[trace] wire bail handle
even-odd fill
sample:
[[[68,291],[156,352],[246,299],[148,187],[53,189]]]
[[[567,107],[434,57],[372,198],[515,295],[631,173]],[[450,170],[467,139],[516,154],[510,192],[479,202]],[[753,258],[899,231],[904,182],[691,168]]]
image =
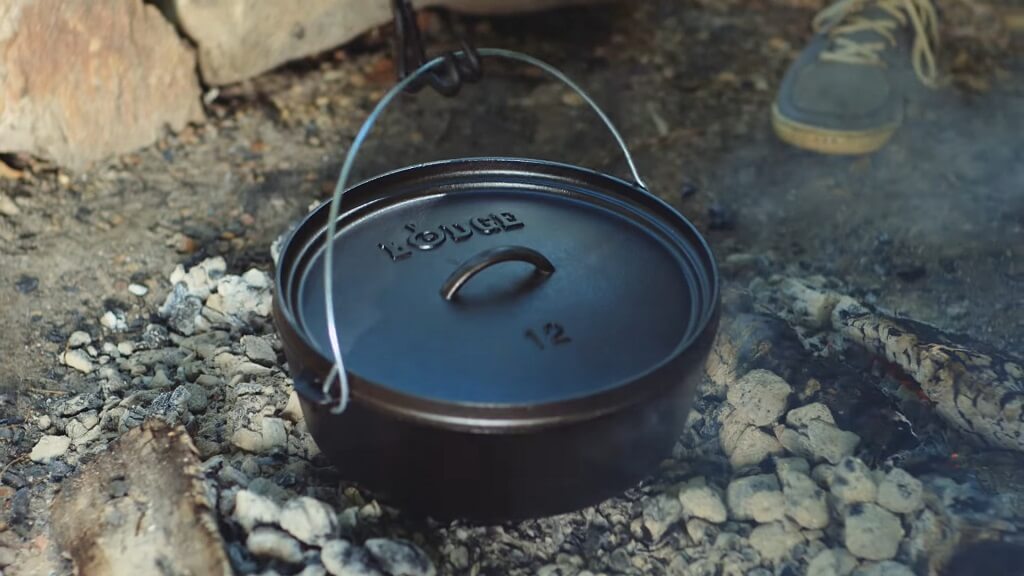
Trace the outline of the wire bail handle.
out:
[[[333,289],[334,282],[333,253],[341,202],[349,180],[354,162],[370,131],[380,116],[398,95],[434,68],[446,62],[446,57],[442,56],[425,63],[393,86],[378,103],[362,125],[346,155],[331,200],[325,242],[324,288],[327,328],[333,365],[322,385],[323,405],[332,405],[329,409],[332,414],[341,414],[347,408],[350,398],[350,386],[340,347],[340,339],[336,320]],[[555,67],[531,56],[515,51],[493,48],[481,48],[477,50],[479,55],[516,61],[532,65],[546,72],[569,87],[585,101],[603,122],[621,149],[635,184],[646,191],[647,187],[639,174],[631,154],[622,137],[606,114],[582,88]],[[336,378],[338,382],[339,393],[336,401],[332,398],[331,389]],[[459,57],[461,52],[453,55]]]

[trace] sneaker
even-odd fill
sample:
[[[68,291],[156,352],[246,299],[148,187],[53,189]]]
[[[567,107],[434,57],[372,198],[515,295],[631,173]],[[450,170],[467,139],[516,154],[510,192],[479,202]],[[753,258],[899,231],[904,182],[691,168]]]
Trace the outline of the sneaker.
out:
[[[921,82],[930,87],[936,87],[938,80],[935,52],[938,45],[938,17],[931,0],[839,0],[819,13],[813,21],[815,37],[786,72],[772,110],[774,132],[784,141],[800,148],[827,154],[857,155],[870,153],[885,145],[903,122],[903,96],[898,83],[900,75],[910,75],[910,68]]]

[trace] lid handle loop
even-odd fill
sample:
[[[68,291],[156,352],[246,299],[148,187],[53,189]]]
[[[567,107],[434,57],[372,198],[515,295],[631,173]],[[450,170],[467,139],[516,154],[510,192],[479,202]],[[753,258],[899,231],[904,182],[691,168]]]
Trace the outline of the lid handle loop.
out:
[[[338,387],[337,403],[330,407],[330,413],[339,414],[346,410],[349,400],[349,383],[341,351],[339,334],[336,321],[333,288],[334,281],[333,252],[341,201],[349,180],[354,160],[372,128],[383,112],[397,96],[426,74],[445,62],[445,57],[438,57],[427,62],[395,84],[377,104],[360,129],[347,153],[331,200],[325,244],[324,282],[327,328],[333,366],[323,384],[322,390],[325,402],[330,402],[332,388],[336,379]],[[537,67],[562,82],[574,91],[587,103],[603,122],[621,149],[635,184],[646,190],[646,185],[639,174],[631,154],[622,137],[606,114],[583,89],[557,68],[529,55],[514,51],[494,48],[481,48],[476,51],[480,56],[493,57],[525,63]],[[456,58],[466,56],[461,52],[451,54]]]
[[[443,284],[440,292],[443,299],[447,301],[452,301],[462,287],[473,277],[484,270],[499,263],[514,261],[532,264],[540,277],[546,278],[555,272],[555,268],[551,261],[538,251],[522,246],[500,246],[479,253],[460,265],[448,278]]]

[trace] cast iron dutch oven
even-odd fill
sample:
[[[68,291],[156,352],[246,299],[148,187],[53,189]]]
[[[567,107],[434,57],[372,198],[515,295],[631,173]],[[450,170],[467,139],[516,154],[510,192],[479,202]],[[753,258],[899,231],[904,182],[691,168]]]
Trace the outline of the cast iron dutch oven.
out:
[[[622,492],[656,469],[682,431],[717,326],[719,287],[717,268],[710,249],[692,224],[642,186],[626,150],[636,184],[576,166],[516,158],[468,158],[408,167],[344,189],[351,163],[375,118],[404,86],[400,82],[380,103],[349,151],[335,197],[310,213],[283,244],[276,273],[275,317],[309,431],[343,477],[360,482],[404,507],[437,517],[489,521],[533,517],[578,509]],[[578,88],[553,68],[522,54],[484,48],[480,53],[531,62]],[[621,139],[602,112],[595,108],[621,145]]]

